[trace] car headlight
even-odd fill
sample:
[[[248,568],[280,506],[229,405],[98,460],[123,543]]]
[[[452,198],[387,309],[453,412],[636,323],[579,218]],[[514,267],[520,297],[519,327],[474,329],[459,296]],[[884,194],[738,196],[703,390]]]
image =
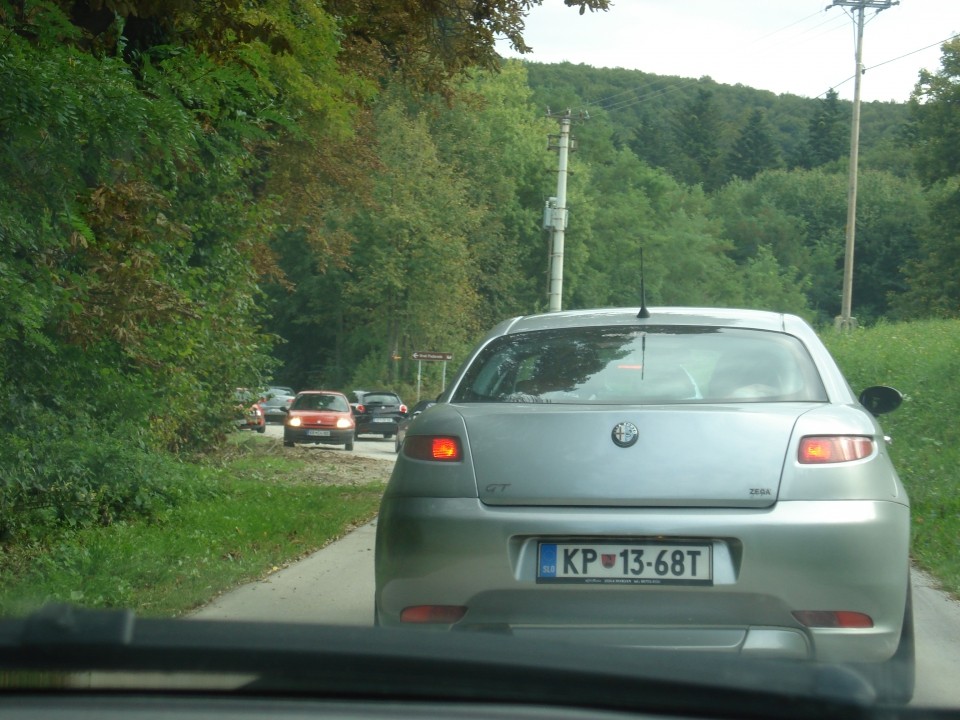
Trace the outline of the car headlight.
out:
[[[354,426],[354,422],[349,418],[342,417],[337,420],[336,427],[342,429],[350,428]]]
[[[299,427],[301,424],[301,417],[293,417],[288,419],[287,424],[291,427]]]

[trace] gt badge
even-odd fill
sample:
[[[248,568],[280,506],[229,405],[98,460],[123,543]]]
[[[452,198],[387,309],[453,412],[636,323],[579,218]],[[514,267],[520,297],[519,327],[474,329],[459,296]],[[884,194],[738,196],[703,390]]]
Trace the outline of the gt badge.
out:
[[[618,446],[624,448],[630,447],[637,442],[639,435],[638,429],[632,422],[621,422],[614,427],[611,435],[613,442]]]

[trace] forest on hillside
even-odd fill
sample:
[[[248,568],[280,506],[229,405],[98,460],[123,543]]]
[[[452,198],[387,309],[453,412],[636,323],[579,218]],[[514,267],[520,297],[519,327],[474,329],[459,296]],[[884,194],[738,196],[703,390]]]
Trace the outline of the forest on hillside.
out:
[[[851,106],[831,91],[812,99],[693,79],[662,77],[636,71],[509,61],[496,72],[475,72],[460,81],[452,98],[380,95],[374,111],[374,141],[382,166],[362,225],[343,225],[355,244],[345,267],[332,270],[299,264],[308,247],[285,252],[284,272],[308,293],[267,286],[273,305],[271,330],[287,340],[276,349],[283,379],[297,386],[412,386],[416,365],[409,356],[417,349],[449,350],[462,358],[481,331],[503,317],[547,309],[550,237],[541,227],[543,205],[556,191],[556,153],[546,149],[562,115],[572,116],[576,150],[571,156],[568,192],[569,221],[565,241],[563,304],[565,308],[639,304],[640,247],[645,251],[647,301],[656,304],[745,306],[795,312],[820,325],[831,325],[840,308],[847,202]],[[957,302],[921,279],[940,261],[931,261],[933,224],[949,205],[950,189],[924,165],[929,149],[919,135],[932,129],[927,98],[918,94],[915,104],[865,103],[862,109],[856,254],[853,308],[859,323],[953,313]]]
[[[546,308],[548,247],[542,224],[544,203],[556,189],[556,155],[547,149],[558,111],[576,113],[577,152],[571,157],[563,307],[638,305],[640,249],[644,249],[646,298],[650,304],[736,305],[794,312],[825,325],[839,312],[846,197],[849,107],[831,94],[819,99],[781,96],[704,79],[660,78],[633,71],[501,61],[492,40],[505,35],[521,46],[524,1],[418,3],[357,0],[43,0],[0,0],[0,387],[10,412],[0,445],[0,465],[45,487],[73,488],[116,455],[203,449],[223,438],[235,412],[233,390],[274,381],[301,388],[391,387],[409,396],[418,379],[414,350],[450,352],[458,362],[493,322]],[[921,76],[912,103],[870,105],[864,109],[853,311],[862,324],[898,318],[957,316],[960,306],[957,182],[960,166],[960,42],[944,45],[942,70]],[[441,367],[424,367],[424,394],[439,391]],[[567,0],[569,5],[603,10],[606,0]]]

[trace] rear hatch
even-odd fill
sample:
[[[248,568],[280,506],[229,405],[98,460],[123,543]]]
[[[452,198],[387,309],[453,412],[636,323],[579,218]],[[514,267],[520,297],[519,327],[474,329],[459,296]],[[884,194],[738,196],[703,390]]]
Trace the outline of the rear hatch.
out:
[[[615,408],[597,406],[489,405],[458,406],[465,423],[481,501],[491,505],[736,507],[768,507],[775,504],[784,463],[796,419],[817,403],[748,404],[667,406],[640,408]],[[639,437],[631,447],[620,447],[612,440],[615,427],[624,422],[635,425]]]

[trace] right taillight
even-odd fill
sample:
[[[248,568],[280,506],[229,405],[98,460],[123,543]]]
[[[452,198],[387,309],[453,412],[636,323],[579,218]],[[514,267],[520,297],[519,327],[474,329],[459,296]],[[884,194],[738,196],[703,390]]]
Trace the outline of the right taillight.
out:
[[[847,462],[866,458],[872,454],[874,447],[873,438],[862,436],[808,436],[801,439],[798,455],[798,461],[802,464],[823,464]]]
[[[459,438],[452,436],[408,436],[403,441],[403,451],[406,456],[419,460],[449,462],[460,462],[463,457],[462,448]]]

